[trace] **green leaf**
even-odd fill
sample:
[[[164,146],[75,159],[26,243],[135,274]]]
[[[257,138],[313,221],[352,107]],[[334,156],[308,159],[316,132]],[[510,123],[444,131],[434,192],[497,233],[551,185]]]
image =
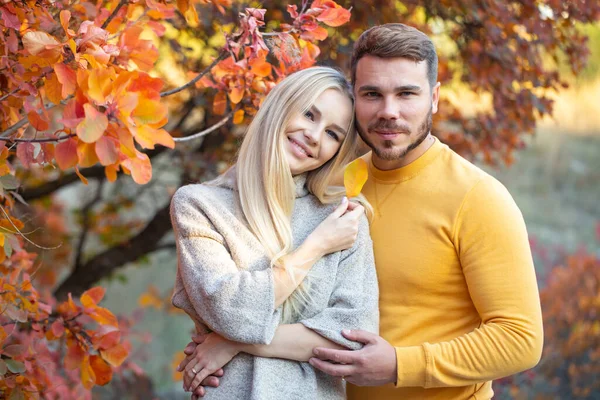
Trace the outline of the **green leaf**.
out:
[[[16,178],[12,175],[8,174],[0,177],[0,183],[4,189],[10,190],[19,188],[19,183]]]
[[[8,369],[6,364],[4,360],[0,359],[0,376],[4,376],[6,373]]]
[[[22,373],[26,371],[24,363],[10,359],[6,359],[5,362],[9,370],[14,373]]]
[[[6,256],[10,258],[12,254],[12,247],[10,243],[9,244],[9,240],[5,240],[4,245],[4,251],[6,255]]]

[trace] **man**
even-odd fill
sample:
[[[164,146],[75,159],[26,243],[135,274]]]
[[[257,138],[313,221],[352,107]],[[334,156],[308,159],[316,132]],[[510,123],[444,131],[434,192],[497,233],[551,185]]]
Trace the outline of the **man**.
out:
[[[349,382],[348,399],[490,399],[493,395],[491,381],[536,366],[541,355],[543,337],[541,312],[537,284],[526,230],[522,215],[508,192],[498,181],[459,156],[431,135],[432,115],[437,112],[440,84],[437,80],[437,57],[433,43],[424,33],[402,24],[375,26],[363,33],[356,43],[352,60],[352,78],[356,99],[356,121],[362,138],[373,151],[363,157],[369,164],[369,178],[362,192],[374,207],[375,213],[371,226],[380,291],[380,337],[363,331],[344,334],[349,339],[365,343],[364,349],[354,352],[316,348],[310,364],[329,374],[344,377]]]
[[[380,291],[380,336],[361,331],[343,332],[346,338],[366,344],[361,350],[351,351],[316,348],[310,362],[315,368],[348,381],[348,399],[490,399],[493,395],[491,381],[533,367],[540,359],[543,336],[539,296],[527,234],[521,213],[508,192],[498,181],[456,154],[431,134],[432,116],[437,112],[440,85],[437,81],[437,56],[432,41],[420,31],[402,24],[389,24],[374,27],[363,33],[356,43],[352,60],[352,77],[356,98],[356,121],[361,136],[373,151],[363,157],[369,164],[369,178],[362,192],[374,207],[375,214],[371,226]],[[217,378],[212,376],[206,384],[213,387]]]

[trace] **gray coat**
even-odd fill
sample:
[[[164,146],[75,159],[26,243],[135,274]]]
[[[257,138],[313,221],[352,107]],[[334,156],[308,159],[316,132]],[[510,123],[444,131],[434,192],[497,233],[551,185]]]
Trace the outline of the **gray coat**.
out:
[[[236,202],[236,194],[232,188],[198,184],[183,186],[174,195],[171,205],[171,216],[177,243],[178,268],[172,301],[173,305],[185,311],[195,322],[198,332],[213,331],[231,340],[246,343],[269,344],[281,319],[281,306],[275,310],[273,276],[269,261],[261,245],[248,228]],[[313,301],[304,307],[302,314],[293,323],[300,323],[331,340],[352,349],[360,348],[359,344],[346,340],[341,334],[341,329],[361,329],[378,333],[378,288],[368,223],[365,217],[361,221],[357,240],[352,248],[325,256],[314,264],[308,277]],[[331,377],[315,369],[307,363],[273,358],[263,358],[241,353],[225,366],[225,373],[218,388],[208,388],[205,399],[251,400],[286,399],[345,399],[345,384],[340,378]],[[292,217],[294,248],[300,245],[306,238],[335,208],[331,205],[324,205],[304,188],[305,177],[296,178],[297,194]]]

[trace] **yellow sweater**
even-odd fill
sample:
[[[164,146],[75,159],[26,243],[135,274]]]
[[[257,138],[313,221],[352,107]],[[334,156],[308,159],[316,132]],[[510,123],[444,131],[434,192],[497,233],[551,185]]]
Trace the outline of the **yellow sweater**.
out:
[[[371,228],[380,292],[380,335],[397,348],[397,386],[361,387],[348,386],[349,400],[424,399],[490,399],[493,395],[491,380],[530,368],[539,362],[543,341],[542,320],[537,284],[526,229],[522,216],[513,199],[502,184],[455,153],[437,139],[431,148],[415,162],[396,170],[382,171],[373,167],[370,153],[363,157],[370,164],[369,179],[362,191],[376,210]]]

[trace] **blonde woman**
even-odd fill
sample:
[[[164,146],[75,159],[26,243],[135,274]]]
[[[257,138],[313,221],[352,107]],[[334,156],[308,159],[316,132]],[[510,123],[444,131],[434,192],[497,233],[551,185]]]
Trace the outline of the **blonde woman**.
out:
[[[330,181],[355,155],[357,135],[354,129],[352,92],[344,76],[332,68],[314,67],[293,74],[284,79],[270,92],[248,129],[235,166],[215,181],[180,188],[172,198],[171,215],[177,243],[178,269],[172,302],[193,319],[204,340],[179,368],[184,368],[184,389],[210,399],[345,399],[345,382],[316,370],[306,362],[311,356],[313,346],[358,349],[360,345],[341,336],[341,329],[359,329],[378,332],[378,290],[368,225],[363,206],[348,202],[341,187],[330,187]],[[203,381],[227,364],[218,388],[203,388]]]

